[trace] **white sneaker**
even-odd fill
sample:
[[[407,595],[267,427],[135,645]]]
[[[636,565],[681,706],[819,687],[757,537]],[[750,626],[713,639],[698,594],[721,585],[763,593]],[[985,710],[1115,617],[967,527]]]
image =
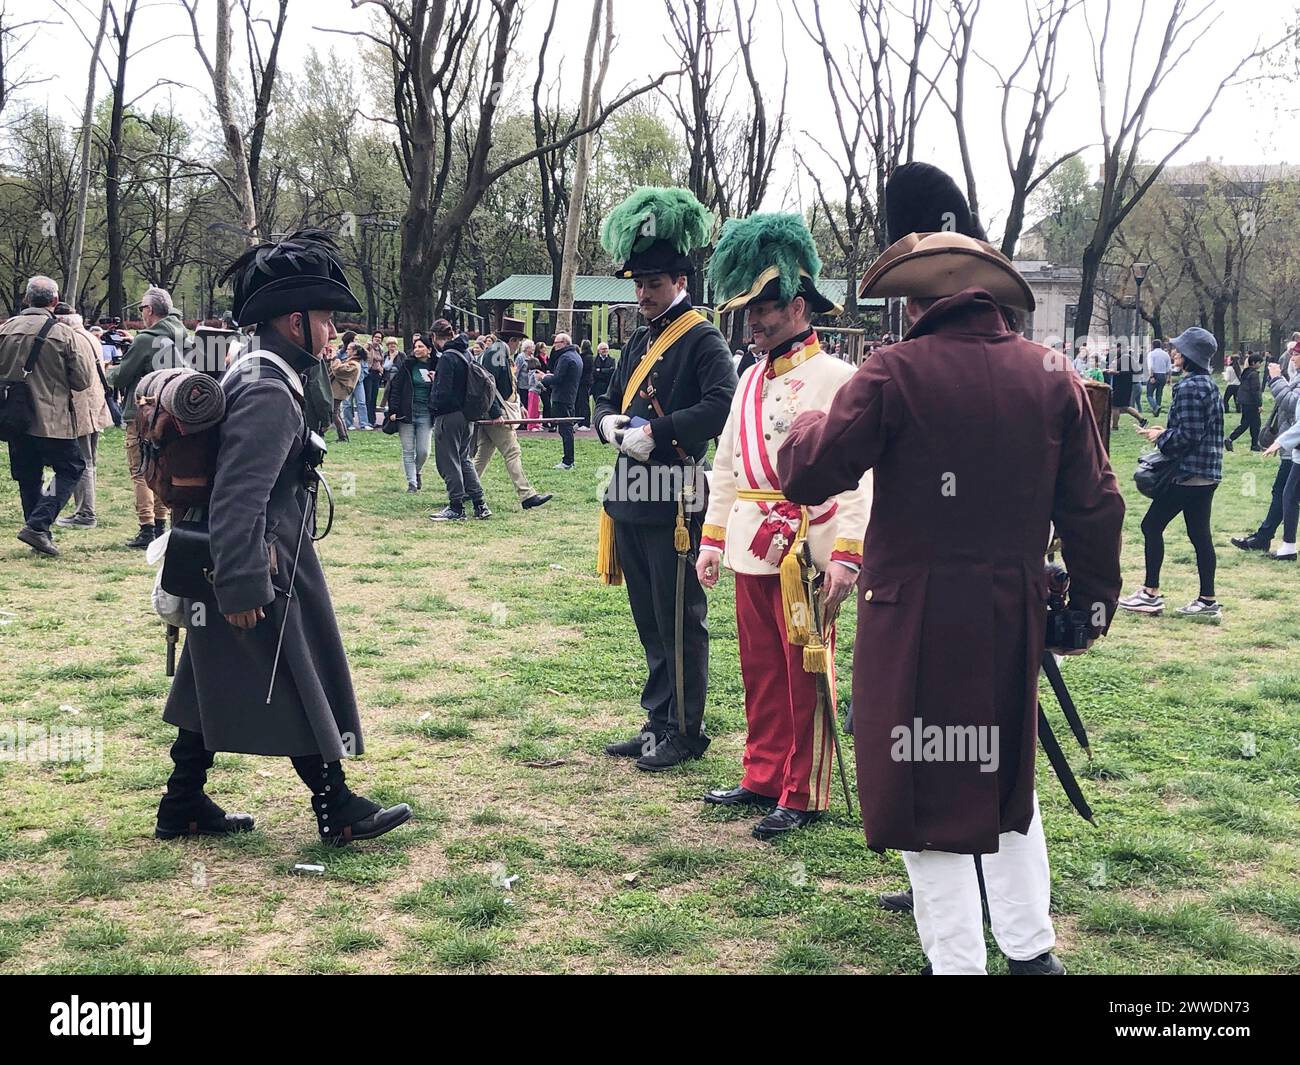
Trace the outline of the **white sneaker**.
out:
[[[1162,615],[1164,608],[1164,601],[1161,595],[1152,596],[1146,593],[1144,589],[1140,589],[1131,595],[1119,600],[1118,607],[1127,611],[1155,616]]]
[[[1213,624],[1220,624],[1222,617],[1222,605],[1217,601],[1212,604],[1207,604],[1198,597],[1178,610],[1178,615],[1192,620],[1205,622]]]
[[[556,470],[565,471],[570,471],[574,468],[573,465],[561,462],[552,467]]]

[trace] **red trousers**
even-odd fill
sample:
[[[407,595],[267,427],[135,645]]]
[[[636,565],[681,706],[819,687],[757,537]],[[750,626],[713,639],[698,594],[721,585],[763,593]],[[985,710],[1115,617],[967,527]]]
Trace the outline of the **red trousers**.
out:
[[[756,793],[778,799],[780,805],[797,810],[823,810],[828,809],[834,761],[833,734],[828,730],[835,727],[833,705],[830,723],[817,708],[817,676],[803,670],[803,648],[790,646],[786,638],[779,577],[735,574],[739,650],[748,726],[742,786]],[[835,692],[834,657],[834,628],[827,633],[830,691]]]

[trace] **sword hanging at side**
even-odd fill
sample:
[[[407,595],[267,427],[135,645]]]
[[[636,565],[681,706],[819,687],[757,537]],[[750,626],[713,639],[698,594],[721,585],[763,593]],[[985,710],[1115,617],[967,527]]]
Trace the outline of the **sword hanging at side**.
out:
[[[829,671],[813,671],[817,686],[818,706],[816,711],[824,715],[824,726],[831,736],[839,774],[848,813],[852,816],[855,811],[836,723],[835,706],[835,696],[830,686]],[[825,634],[821,588],[816,585],[815,571],[812,565],[810,547],[805,539],[800,559],[801,576],[806,589],[813,625],[813,630],[826,649],[828,660],[832,650]]]

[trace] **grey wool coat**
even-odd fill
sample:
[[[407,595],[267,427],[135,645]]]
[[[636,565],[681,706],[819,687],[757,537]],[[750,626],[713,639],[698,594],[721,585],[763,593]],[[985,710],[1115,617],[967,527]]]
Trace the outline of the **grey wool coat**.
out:
[[[196,603],[187,603],[187,633],[163,716],[168,723],[203,734],[207,750],[286,756],[319,754],[328,761],[361,753],[363,746],[356,700],[343,644],[309,526],[303,543],[291,601],[286,599],[307,493],[302,481],[304,413],[301,401],[273,368],[256,375],[239,373],[223,382],[227,398],[209,512],[214,594],[203,606],[203,624],[194,624]],[[314,361],[306,352],[273,333],[261,338],[261,349],[274,351],[301,374],[312,369]],[[249,631],[229,625],[223,615],[263,607],[267,616]],[[288,619],[271,704],[265,704],[277,639],[287,609]]]

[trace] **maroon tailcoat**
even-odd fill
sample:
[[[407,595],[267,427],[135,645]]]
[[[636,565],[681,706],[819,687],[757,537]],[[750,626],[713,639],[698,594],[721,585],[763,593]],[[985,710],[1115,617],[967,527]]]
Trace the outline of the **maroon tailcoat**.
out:
[[[797,418],[777,460],[780,479],[788,499],[809,505],[854,487],[866,469],[874,470],[875,493],[858,587],[858,625],[853,668],[853,705],[859,788],[867,841],[871,848],[996,853],[999,832],[1026,831],[1031,819],[1037,724],[1037,678],[1043,649],[1047,592],[1043,556],[1054,522],[1071,576],[1071,606],[1102,612],[1107,626],[1122,587],[1119,560],[1124,505],[1079,377],[1052,352],[1013,333],[990,295],[973,288],[935,303],[900,343],[879,349],[837,394],[828,412],[806,412]],[[923,726],[984,726],[987,740],[996,724],[997,770],[985,773],[976,760],[905,760],[899,756],[899,725],[910,735],[918,718]]]

